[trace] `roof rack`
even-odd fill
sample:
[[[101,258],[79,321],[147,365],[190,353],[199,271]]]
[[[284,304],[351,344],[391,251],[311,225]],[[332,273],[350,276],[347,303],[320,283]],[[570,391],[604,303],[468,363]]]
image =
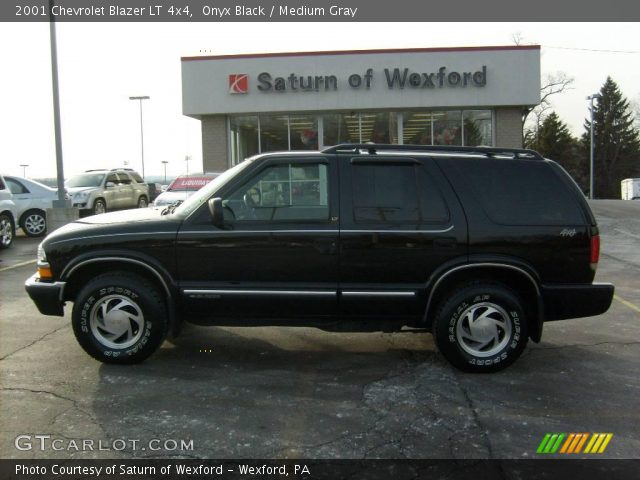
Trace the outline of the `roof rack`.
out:
[[[339,144],[322,150],[321,152],[327,154],[361,154],[363,150],[372,155],[385,151],[397,151],[430,152],[470,154],[483,155],[491,158],[498,157],[508,157],[522,159],[528,159],[545,160],[537,151],[526,149],[504,148],[497,147],[445,146],[418,145],[379,144]]]

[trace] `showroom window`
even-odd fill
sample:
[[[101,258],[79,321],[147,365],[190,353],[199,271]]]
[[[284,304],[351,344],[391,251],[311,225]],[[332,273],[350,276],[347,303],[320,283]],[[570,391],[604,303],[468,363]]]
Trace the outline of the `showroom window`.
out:
[[[319,114],[270,114],[230,116],[229,133],[231,152],[231,163],[235,164],[255,154],[276,151],[299,150],[315,150],[343,143],[374,143],[434,145],[473,146],[480,145],[489,146],[493,145],[492,110],[454,110],[436,111],[420,110],[422,111],[390,112],[331,112]]]

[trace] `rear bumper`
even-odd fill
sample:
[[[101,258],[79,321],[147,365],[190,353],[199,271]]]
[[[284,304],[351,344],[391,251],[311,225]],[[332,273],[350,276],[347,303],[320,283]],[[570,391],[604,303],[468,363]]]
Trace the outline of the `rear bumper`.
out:
[[[541,290],[544,308],[544,321],[550,321],[599,315],[607,311],[611,304],[614,293],[614,285],[603,283],[597,283],[585,285],[543,285]]]
[[[64,316],[64,302],[62,298],[65,282],[55,282],[53,283],[41,282],[36,273],[25,282],[25,288],[28,294],[35,304],[40,312],[45,315]]]

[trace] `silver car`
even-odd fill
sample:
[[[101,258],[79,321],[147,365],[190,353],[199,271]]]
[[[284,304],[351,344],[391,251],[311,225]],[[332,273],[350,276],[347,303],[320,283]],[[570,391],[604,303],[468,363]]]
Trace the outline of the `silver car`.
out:
[[[17,213],[17,224],[24,232],[27,236],[34,237],[43,236],[46,232],[47,228],[46,221],[46,212],[48,208],[52,208],[52,202],[58,198],[57,190],[36,181],[16,176],[5,176],[4,178],[7,185],[13,196],[13,200],[16,205]]]
[[[112,169],[110,170],[88,170],[84,173],[69,178],[65,183],[66,190],[71,198],[73,206],[79,208],[81,213],[100,214],[112,210],[147,207],[149,200],[149,188],[140,175],[130,169]]]
[[[15,234],[16,209],[12,194],[5,182],[2,176],[0,176],[0,249],[9,247],[13,241]]]

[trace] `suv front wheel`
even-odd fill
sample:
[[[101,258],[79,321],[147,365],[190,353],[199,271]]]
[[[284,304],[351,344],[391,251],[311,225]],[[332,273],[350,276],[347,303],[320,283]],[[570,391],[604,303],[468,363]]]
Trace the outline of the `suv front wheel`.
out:
[[[75,336],[82,347],[89,355],[104,363],[128,364],[141,362],[154,352],[164,340],[168,331],[167,312],[164,300],[156,287],[144,278],[128,272],[115,272],[101,275],[90,281],[79,293],[75,300],[72,315],[72,323]]]
[[[518,295],[506,287],[499,284],[485,283],[469,284],[453,292],[439,307],[433,325],[433,332],[436,344],[443,355],[456,367],[464,371],[481,373],[498,371],[507,367],[520,356],[528,341],[527,321],[522,303]]]
[[[102,214],[107,212],[107,209],[105,201],[101,199],[96,199],[93,206],[93,214],[95,215]]]

